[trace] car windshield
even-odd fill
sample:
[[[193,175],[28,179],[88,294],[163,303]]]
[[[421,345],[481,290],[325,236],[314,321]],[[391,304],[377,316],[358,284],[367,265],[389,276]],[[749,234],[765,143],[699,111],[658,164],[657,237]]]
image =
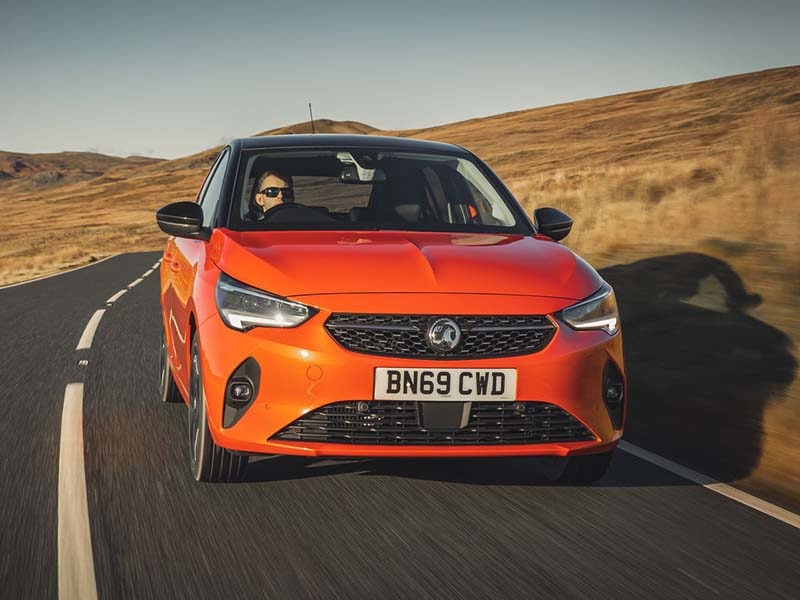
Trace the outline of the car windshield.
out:
[[[237,230],[390,229],[431,231],[529,233],[529,226],[521,214],[521,209],[501,194],[473,161],[462,156],[363,148],[342,148],[285,151],[265,150],[246,151],[242,153],[228,227]]]

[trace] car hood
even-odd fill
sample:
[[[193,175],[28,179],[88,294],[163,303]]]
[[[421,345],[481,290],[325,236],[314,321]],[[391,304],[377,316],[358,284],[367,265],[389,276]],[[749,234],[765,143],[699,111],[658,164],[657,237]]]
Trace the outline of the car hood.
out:
[[[212,235],[210,256],[221,270],[236,279],[255,287],[286,297],[344,293],[466,293],[540,296],[576,300],[585,298],[600,287],[602,280],[593,268],[567,248],[542,236],[393,231],[294,231],[240,232],[219,228]]]

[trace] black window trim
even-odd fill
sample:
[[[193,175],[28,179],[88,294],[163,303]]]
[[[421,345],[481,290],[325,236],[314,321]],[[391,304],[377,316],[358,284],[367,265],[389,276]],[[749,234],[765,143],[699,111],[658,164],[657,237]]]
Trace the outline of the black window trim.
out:
[[[197,195],[195,200],[198,204],[202,206],[202,202],[204,198],[209,182],[213,176],[219,163],[221,159],[224,154],[230,148],[224,148],[215,159],[212,165],[207,173],[202,185]]]
[[[209,171],[198,195],[197,202],[202,209],[209,184],[216,174],[223,160],[230,157],[233,152],[229,146],[223,149],[220,153]],[[209,228],[213,229],[218,221],[219,211],[225,191],[226,177],[226,173],[221,174],[223,178],[220,187],[220,196],[214,209],[214,214],[211,215]],[[231,161],[228,160],[227,168],[230,168]]]

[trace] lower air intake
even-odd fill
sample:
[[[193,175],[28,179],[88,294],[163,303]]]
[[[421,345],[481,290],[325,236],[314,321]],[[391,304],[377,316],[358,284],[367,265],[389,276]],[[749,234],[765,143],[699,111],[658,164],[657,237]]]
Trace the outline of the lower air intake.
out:
[[[272,439],[313,442],[384,445],[494,445],[589,441],[596,439],[577,419],[559,407],[543,402],[482,402],[458,403],[465,411],[463,426],[445,429],[425,427],[422,416],[425,403],[412,401],[343,401],[330,404],[308,413],[277,433]]]

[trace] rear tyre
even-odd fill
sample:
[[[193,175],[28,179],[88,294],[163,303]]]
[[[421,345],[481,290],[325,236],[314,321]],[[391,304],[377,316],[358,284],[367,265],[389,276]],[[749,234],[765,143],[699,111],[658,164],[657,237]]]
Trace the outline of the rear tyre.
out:
[[[563,472],[559,478],[559,482],[570,484],[589,484],[595,482],[603,477],[606,473],[610,464],[613,455],[613,451],[607,453],[577,456],[569,457]]]
[[[161,402],[166,403],[174,403],[183,401],[179,390],[170,370],[165,333],[162,326],[160,356],[160,378],[159,389]]]
[[[211,436],[208,425],[207,410],[203,388],[199,357],[199,346],[197,336],[192,339],[188,421],[189,425],[190,466],[193,477],[196,481],[229,483],[242,481],[248,462],[248,456],[235,454],[215,444]]]

